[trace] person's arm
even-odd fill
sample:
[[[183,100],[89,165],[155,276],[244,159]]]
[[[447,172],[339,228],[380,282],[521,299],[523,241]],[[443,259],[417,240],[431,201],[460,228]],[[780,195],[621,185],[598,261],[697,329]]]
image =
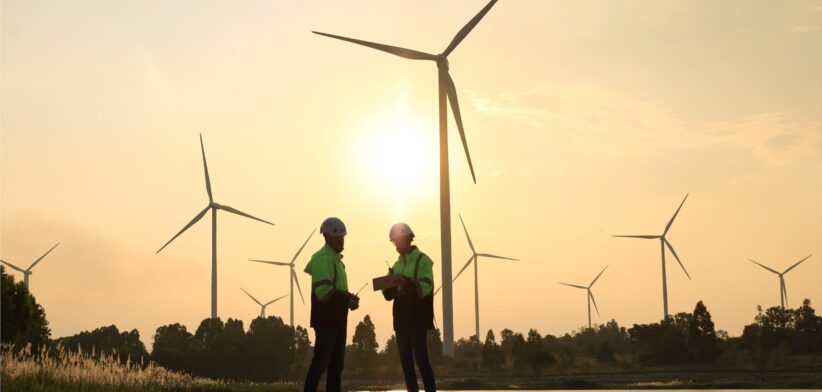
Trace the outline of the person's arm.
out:
[[[314,269],[312,272],[312,289],[314,294],[318,298],[320,302],[325,303],[329,300],[335,290],[333,286],[332,266],[333,260],[327,256],[320,256],[321,258],[314,263]]]
[[[417,275],[417,290],[419,298],[423,298],[433,293],[433,261],[427,256],[421,257],[419,268]]]

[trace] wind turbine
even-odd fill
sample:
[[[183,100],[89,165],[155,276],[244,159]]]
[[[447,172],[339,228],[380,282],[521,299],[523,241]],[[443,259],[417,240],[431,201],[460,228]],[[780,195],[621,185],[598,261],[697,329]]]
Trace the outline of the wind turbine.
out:
[[[24,285],[28,291],[29,285],[29,277],[33,274],[32,269],[55,248],[61,243],[57,243],[44,254],[37,259],[25,270],[1,259],[0,262],[8,266],[13,269],[23,273]]]
[[[690,281],[691,278],[671,244],[667,239],[666,236],[674,221],[688,196],[687,194],[674,214],[667,224],[662,234],[660,235],[615,235],[612,237],[622,237],[648,239],[659,239],[661,248],[662,274],[663,303],[664,311],[664,320],[669,316],[668,310],[667,284],[666,273],[665,250],[666,246],[673,255]]]
[[[200,140],[205,176],[206,189],[210,203],[200,212],[184,227],[156,252],[156,255],[161,251],[185,231],[196,223],[210,210],[212,213],[212,263],[211,286],[211,318],[217,318],[217,218],[217,211],[222,210],[228,212],[268,224],[273,226],[274,224],[265,220],[255,217],[226,205],[222,205],[214,202],[204,149],[202,135],[200,135]]]
[[[588,305],[588,325],[589,329],[592,328],[591,313],[591,303],[593,302],[594,307],[599,317],[599,312],[594,297],[592,293],[591,288],[594,284],[599,278],[608,266],[606,266],[594,279],[587,287],[585,286],[571,284],[567,283],[559,282],[560,284],[572,287],[586,290],[588,299],[587,303]]]
[[[259,301],[249,293],[245,290],[241,288],[242,291],[247,295],[255,302],[259,305],[261,306],[261,311],[260,316],[261,318],[265,318],[265,310],[267,306],[289,295],[287,294],[282,296],[268,302],[264,304]]]
[[[290,269],[290,275],[289,279],[290,283],[290,322],[292,327],[294,327],[294,295],[293,297],[294,285],[296,284],[302,302],[304,305],[304,301],[299,284],[298,277],[295,270],[295,262],[301,252],[305,247],[307,243],[316,231],[316,228],[309,236],[293,257],[290,263],[275,261],[271,261],[254,259],[250,259],[250,261],[271,264],[279,266],[288,266]]]
[[[449,102],[458,128],[464,150],[474,183],[476,179],[463,127],[455,85],[449,73],[449,66],[448,57],[453,51],[472,30],[492,7],[497,1],[492,0],[459,31],[442,53],[438,54],[433,54],[324,33],[313,31],[317,34],[354,43],[413,60],[426,60],[435,62],[438,69],[439,127],[440,155],[440,207],[442,260],[443,298],[443,333],[444,353],[449,356],[454,357],[453,308],[452,287],[450,199],[449,167],[447,125],[447,106]]]
[[[751,259],[748,260],[773,273],[779,277],[780,285],[780,303],[782,308],[785,308],[787,305],[787,293],[784,275],[803,262],[807,259],[813,255],[808,255],[781,273],[755,261]]]
[[[476,335],[479,340],[481,338],[479,321],[480,319],[479,313],[478,278],[478,263],[479,257],[481,257],[518,261],[517,259],[506,257],[485,253],[477,253],[463,221],[463,220],[460,214],[459,218],[466,235],[469,246],[471,248],[472,254],[466,263],[453,279],[454,282],[472,263],[474,267],[475,299],[475,321]]]

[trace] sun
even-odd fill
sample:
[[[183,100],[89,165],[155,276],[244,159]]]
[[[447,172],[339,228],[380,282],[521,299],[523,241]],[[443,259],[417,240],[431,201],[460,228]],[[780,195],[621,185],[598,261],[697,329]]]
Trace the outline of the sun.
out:
[[[439,175],[436,170],[438,146],[436,130],[419,120],[419,117],[412,114],[407,105],[400,101],[393,110],[384,112],[364,123],[360,137],[357,141],[356,153],[358,164],[358,172],[372,193],[378,198],[392,202],[395,218],[402,218],[407,204],[424,196],[424,192],[435,191]]]

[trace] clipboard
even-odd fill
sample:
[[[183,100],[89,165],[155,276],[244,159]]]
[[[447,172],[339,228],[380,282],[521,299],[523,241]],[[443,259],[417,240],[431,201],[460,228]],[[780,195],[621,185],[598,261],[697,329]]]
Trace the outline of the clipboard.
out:
[[[377,291],[392,288],[399,287],[403,285],[405,281],[405,276],[401,274],[395,274],[397,273],[389,275],[373,278],[372,282],[374,291]]]

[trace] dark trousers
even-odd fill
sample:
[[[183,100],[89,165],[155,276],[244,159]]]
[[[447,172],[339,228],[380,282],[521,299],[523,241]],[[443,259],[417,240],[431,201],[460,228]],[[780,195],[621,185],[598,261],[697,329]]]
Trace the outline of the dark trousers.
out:
[[[327,370],[326,387],[326,392],[339,392],[341,388],[341,375],[344,365],[344,358],[346,342],[346,329],[334,327],[314,327],[315,335],[315,342],[312,361],[307,374],[304,386],[304,392],[315,392],[323,373]]]
[[[396,331],[396,338],[407,390],[410,392],[418,392],[419,388],[415,371],[414,364],[416,362],[421,374],[426,392],[436,392],[436,386],[434,373],[428,357],[427,346],[427,331],[423,328],[412,328],[404,331]]]

